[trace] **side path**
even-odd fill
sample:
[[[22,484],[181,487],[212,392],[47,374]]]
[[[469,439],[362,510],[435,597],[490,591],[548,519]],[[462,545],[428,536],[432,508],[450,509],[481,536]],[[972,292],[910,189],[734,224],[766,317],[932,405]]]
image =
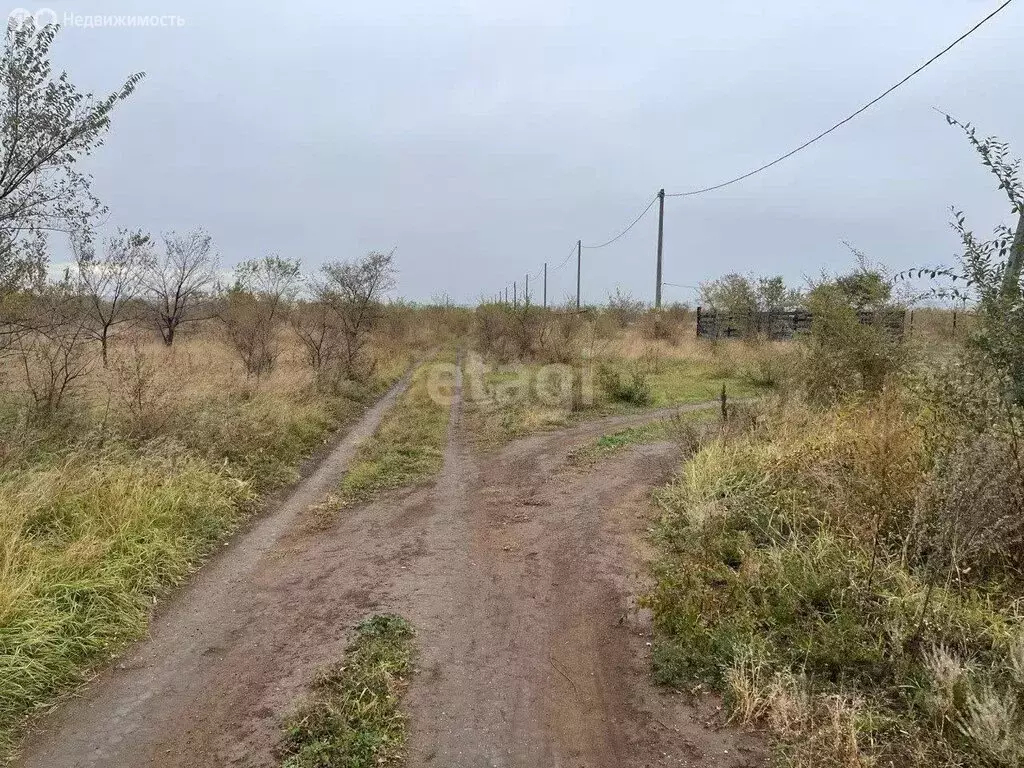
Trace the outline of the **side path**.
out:
[[[408,699],[412,718],[411,765],[444,768],[628,768],[646,766],[760,766],[741,734],[705,727],[680,697],[655,694],[649,683],[647,628],[628,600],[639,591],[637,545],[645,523],[646,494],[669,473],[677,460],[671,445],[643,446],[585,471],[565,469],[569,450],[612,429],[652,421],[665,412],[616,417],[518,441],[493,455],[475,456],[462,441],[460,381],[456,381],[444,468],[438,483],[347,510],[329,529],[310,531],[297,517],[338,481],[360,438],[370,433],[401,389],[394,390],[283,505],[209,564],[153,624],[152,637],[76,699],[59,708],[27,746],[21,765],[37,768],[220,768],[224,766],[277,766],[272,750],[280,734],[280,717],[301,698],[315,669],[342,656],[351,625],[372,612],[394,609],[410,618],[420,631],[421,667]]]
[[[633,599],[646,588],[645,535],[650,522],[649,492],[676,470],[679,448],[668,443],[635,447],[585,470],[568,467],[567,456],[574,448],[617,427],[637,425],[703,405],[609,418],[522,439],[491,455],[475,455],[453,430],[442,475],[416,542],[416,554],[391,585],[391,607],[409,617],[419,630],[420,673],[413,681],[408,702],[412,718],[410,768],[644,768],[680,766],[735,768],[767,764],[754,738],[739,731],[708,724],[712,717],[697,710],[682,696],[657,692],[650,681],[650,622]]]
[[[154,619],[149,637],[113,668],[100,675],[81,696],[63,703],[26,741],[18,764],[30,768],[53,768],[97,766],[135,768],[145,765],[224,765],[222,760],[187,755],[193,745],[185,741],[193,724],[202,732],[214,711],[238,719],[261,715],[247,704],[247,700],[264,702],[267,717],[301,680],[288,677],[295,657],[277,650],[288,646],[290,634],[316,622],[322,604],[302,618],[301,595],[288,595],[288,586],[302,587],[303,559],[291,560],[287,540],[303,511],[323,498],[338,483],[361,442],[372,434],[410,382],[408,374],[360,418],[307,479],[301,482],[284,501],[205,565]],[[263,574],[275,563],[289,566],[282,583],[269,583]],[[321,640],[340,643],[346,622],[342,621]],[[355,604],[361,601],[356,578],[348,589]],[[201,739],[208,746],[217,739],[207,734]],[[154,745],[167,744],[154,753]]]

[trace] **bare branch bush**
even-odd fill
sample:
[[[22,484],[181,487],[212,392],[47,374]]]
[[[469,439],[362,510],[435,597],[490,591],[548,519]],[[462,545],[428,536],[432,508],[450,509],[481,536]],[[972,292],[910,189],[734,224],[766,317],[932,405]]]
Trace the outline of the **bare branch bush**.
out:
[[[138,343],[133,341],[127,351],[114,356],[111,365],[113,378],[110,382],[110,390],[124,413],[127,434],[133,438],[143,440],[157,436],[164,430],[171,415],[166,403],[169,392],[168,382],[160,377],[160,368]]]
[[[211,235],[198,228],[184,234],[172,232],[164,235],[164,253],[151,261],[144,274],[144,287],[157,327],[166,346],[172,346],[178,330],[183,324],[209,318],[209,301],[218,276],[219,259],[214,250]]]
[[[372,374],[376,362],[368,357],[367,346],[372,332],[383,316],[382,303],[384,295],[395,285],[394,251],[387,253],[374,251],[355,261],[330,263],[322,266],[323,298],[337,318],[342,340],[341,368],[344,375],[353,380],[363,380]]]
[[[88,239],[73,236],[72,240],[79,284],[84,310],[89,321],[88,330],[90,336],[100,343],[103,366],[108,366],[109,340],[116,327],[133,319],[131,309],[144,290],[144,281],[147,270],[152,270],[154,262],[150,236],[139,231],[133,232],[122,229],[108,239],[102,254],[98,254]]]
[[[45,288],[34,304],[31,330],[19,335],[16,344],[16,352],[26,389],[33,401],[36,413],[40,417],[51,417],[61,409],[91,369],[93,358],[88,349],[90,338],[86,318],[72,285],[68,281]]]
[[[318,380],[338,363],[342,350],[342,342],[339,321],[330,302],[329,291],[323,282],[317,279],[308,280],[308,299],[298,302],[289,318],[291,327],[302,346],[305,360]]]
[[[300,281],[300,266],[298,261],[287,260],[277,256],[269,256],[262,259],[246,261],[236,267],[236,283],[226,292],[219,315],[224,326],[228,341],[241,357],[248,378],[259,379],[272,370],[280,352],[279,337],[280,323],[285,319],[298,292]]]

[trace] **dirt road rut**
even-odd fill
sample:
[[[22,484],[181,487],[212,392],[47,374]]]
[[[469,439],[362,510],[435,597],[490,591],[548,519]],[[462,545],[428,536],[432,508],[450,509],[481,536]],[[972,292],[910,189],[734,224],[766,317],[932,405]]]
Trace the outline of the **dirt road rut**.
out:
[[[476,456],[461,439],[460,398],[454,403],[444,470],[436,485],[347,511],[329,530],[313,531],[296,520],[338,480],[361,437],[372,431],[398,390],[376,407],[276,512],[230,545],[154,622],[151,637],[80,696],[59,708],[27,742],[19,764],[27,768],[272,766],[280,716],[299,699],[314,669],[342,655],[348,629],[367,613],[389,609],[406,615],[419,628],[420,668],[408,697],[412,717],[411,766],[449,768],[625,768],[647,766],[755,766],[763,759],[747,735],[713,727],[681,697],[654,691],[649,684],[649,628],[628,597],[640,590],[642,532],[647,524],[646,495],[671,472],[675,458],[671,445],[644,446],[588,470],[569,469],[564,460],[571,449],[614,427],[650,420],[651,416],[621,417],[520,441],[493,455]]]

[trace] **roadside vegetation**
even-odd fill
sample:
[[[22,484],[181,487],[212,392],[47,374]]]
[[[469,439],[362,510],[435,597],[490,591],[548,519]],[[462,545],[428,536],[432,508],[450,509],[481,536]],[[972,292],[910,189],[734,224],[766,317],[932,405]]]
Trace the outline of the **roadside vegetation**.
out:
[[[465,362],[465,395],[472,432],[480,445],[489,448],[534,431],[561,427],[595,417],[710,401],[719,398],[724,386],[730,398],[747,398],[766,392],[777,384],[785,367],[789,346],[768,341],[739,345],[699,341],[694,336],[694,314],[680,306],[656,313],[618,293],[607,307],[590,307],[580,313],[572,309],[485,303],[475,310],[472,339],[474,353]]]
[[[355,458],[342,481],[336,497],[329,499],[324,508],[330,510],[371,499],[383,491],[418,484],[437,476],[442,466],[451,406],[444,399],[433,396],[444,392],[432,392],[432,377],[438,377],[438,360],[418,365],[412,376],[409,386],[393,409],[387,414],[377,431],[359,447]],[[440,388],[445,382],[435,382]],[[321,515],[325,510],[316,510]],[[453,377],[448,383],[449,390]]]
[[[764,727],[775,739],[780,764],[788,766],[1006,767],[1024,765],[1024,475],[1019,448],[1024,422],[1020,264],[1024,256],[1024,229],[999,228],[991,240],[976,238],[959,213],[953,223],[965,243],[959,265],[925,270],[938,281],[934,293],[974,307],[960,340],[899,336],[858,320],[856,312],[865,297],[879,306],[893,302],[884,275],[863,265],[851,275],[818,281],[806,299],[815,320],[776,396],[753,408],[746,423],[709,437],[656,499],[662,514],[657,534],[661,554],[647,603],[654,611],[654,675],[665,684],[689,689],[708,685],[724,693],[732,720]],[[1024,221],[1024,194],[1004,144],[967,133],[1009,197],[1013,215]],[[951,316],[934,311],[925,314],[937,326]]]
[[[315,681],[310,698],[286,719],[279,751],[283,768],[372,768],[402,765],[407,734],[407,717],[400,708],[401,701],[413,671],[415,631],[406,620],[394,614],[380,614],[367,619],[356,627],[354,638],[341,661],[321,673]]]
[[[722,415],[719,405],[714,405],[700,410],[683,412],[639,426],[626,428],[603,435],[597,439],[570,452],[568,458],[570,464],[582,467],[589,466],[618,454],[631,446],[670,441],[687,447],[699,444],[705,431],[709,426],[720,422]]]
[[[116,109],[144,80],[139,73],[101,100],[79,92],[65,74],[52,72],[48,58],[57,27],[36,28],[30,19],[8,28],[0,73],[0,108],[10,118],[0,122],[0,166],[19,171],[2,181],[0,195],[0,762],[9,759],[24,723],[83,682],[145,631],[153,606],[187,576],[257,509],[265,493],[297,478],[301,462],[396,381],[425,341],[444,336],[446,310],[384,303],[395,274],[390,253],[329,263],[310,276],[297,260],[270,255],[243,261],[229,273],[222,269],[212,238],[200,228],[156,236],[140,231],[100,232],[104,211],[76,163],[104,141]],[[53,232],[69,233],[73,262],[54,277],[49,260]]]

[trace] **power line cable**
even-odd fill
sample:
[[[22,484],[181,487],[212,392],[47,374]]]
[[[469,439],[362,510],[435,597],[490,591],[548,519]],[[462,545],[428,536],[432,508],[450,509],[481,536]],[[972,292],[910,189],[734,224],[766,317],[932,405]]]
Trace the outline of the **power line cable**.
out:
[[[612,244],[622,237],[627,233],[643,218],[658,199],[658,195],[656,195],[647,206],[633,222],[617,235],[611,239],[599,245],[583,245],[583,249],[599,249]]]
[[[562,262],[551,270],[552,272],[557,271],[563,268],[576,253],[577,249],[577,245],[575,243],[569,253]]]
[[[852,120],[882,100],[950,51],[1011,4],[1012,0],[1006,0],[1005,2],[945,48],[901,80],[878,96],[842,120],[818,135],[792,150],[770,162],[749,172],[724,182],[712,186],[685,192],[667,194],[666,197],[687,197],[718,190],[749,178],[766,170],[780,163],[817,142]]]

